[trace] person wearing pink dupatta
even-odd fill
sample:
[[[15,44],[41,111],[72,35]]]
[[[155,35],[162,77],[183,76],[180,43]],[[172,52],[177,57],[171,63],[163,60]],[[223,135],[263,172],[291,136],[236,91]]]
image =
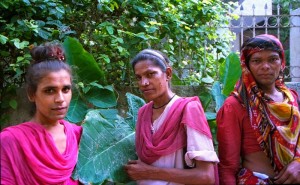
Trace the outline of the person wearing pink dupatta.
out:
[[[71,178],[72,172],[77,162],[79,141],[82,131],[82,127],[65,121],[64,118],[68,110],[72,95],[71,87],[72,81],[71,69],[64,61],[64,54],[62,48],[59,44],[51,43],[32,48],[31,53],[33,60],[26,75],[27,94],[30,101],[34,103],[34,115],[30,121],[6,128],[0,133],[1,141],[1,185],[47,185],[51,184],[60,185],[77,185],[80,181],[76,181]]]
[[[136,130],[136,149],[139,160],[131,160],[125,165],[125,169],[130,177],[140,185],[164,185],[193,184],[218,184],[218,177],[216,165],[219,161],[213,146],[211,133],[202,107],[198,97],[180,97],[171,91],[170,86],[170,82],[172,74],[172,70],[169,64],[169,59],[162,53],[156,50],[146,49],[142,51],[133,59],[132,64],[138,83],[140,90],[148,103],[139,109]]]

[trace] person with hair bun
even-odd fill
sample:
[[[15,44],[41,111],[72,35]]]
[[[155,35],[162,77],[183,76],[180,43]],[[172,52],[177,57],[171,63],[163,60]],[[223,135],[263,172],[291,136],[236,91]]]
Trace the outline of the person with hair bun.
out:
[[[213,146],[212,137],[204,112],[198,97],[180,97],[171,90],[170,83],[172,75],[172,69],[169,64],[169,60],[164,54],[159,51],[151,49],[144,49],[134,57],[131,63],[137,80],[138,86],[142,94],[148,103],[139,109],[136,130],[136,151],[138,156],[138,160],[131,160],[125,165],[125,169],[130,178],[136,181],[140,185],[168,185],[191,184],[218,184],[218,177],[216,165],[219,161]]]
[[[262,34],[249,39],[242,45],[240,59],[242,71],[242,75],[240,79],[236,84],[234,90],[226,100],[217,114],[217,131],[218,149],[220,161],[219,165],[220,183],[225,185],[246,184],[300,184],[300,122],[299,105],[297,101],[299,98],[296,92],[285,85],[283,77],[283,71],[285,67],[285,62],[284,51],[281,42],[275,36],[267,34]]]
[[[64,120],[68,110],[72,95],[72,76],[70,67],[65,61],[64,51],[60,44],[53,43],[48,43],[35,47],[31,50],[32,62],[26,74],[26,87],[28,98],[34,105],[34,112],[33,117],[29,121],[13,126],[7,127],[0,133],[1,137],[1,185],[41,185],[45,184],[66,185],[74,185],[80,183],[71,179],[72,172],[77,162],[79,142],[82,131],[82,127],[68,122]]]

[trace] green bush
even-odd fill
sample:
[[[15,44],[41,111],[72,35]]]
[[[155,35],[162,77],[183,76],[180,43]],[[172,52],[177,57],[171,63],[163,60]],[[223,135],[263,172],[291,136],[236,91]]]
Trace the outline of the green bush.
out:
[[[1,108],[1,123],[9,121],[7,116],[12,109],[17,109],[18,103],[15,99],[15,90],[23,85],[25,72],[30,60],[29,49],[34,45],[53,40],[63,41],[68,35],[77,38],[87,52],[91,54],[96,61],[103,74],[101,84],[112,84],[116,88],[133,85],[132,76],[132,70],[129,64],[130,59],[141,50],[149,47],[161,50],[169,56],[176,71],[173,82],[177,84],[196,85],[203,83],[212,84],[217,75],[218,63],[223,62],[230,49],[230,41],[233,36],[226,28],[231,16],[227,12],[231,6],[218,0],[195,1],[191,0],[154,0],[150,1],[138,0],[100,0],[96,1],[86,0],[13,0],[1,0],[0,5],[0,54],[1,96],[0,100]],[[79,82],[82,87],[87,85]]]

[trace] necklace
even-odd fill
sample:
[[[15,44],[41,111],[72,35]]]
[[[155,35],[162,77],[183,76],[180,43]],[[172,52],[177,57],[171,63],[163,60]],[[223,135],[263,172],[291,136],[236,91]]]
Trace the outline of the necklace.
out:
[[[165,106],[174,98],[176,94],[174,94],[169,100],[169,101],[164,104],[163,105],[158,107],[154,107],[154,105],[151,107],[154,109],[159,109]]]

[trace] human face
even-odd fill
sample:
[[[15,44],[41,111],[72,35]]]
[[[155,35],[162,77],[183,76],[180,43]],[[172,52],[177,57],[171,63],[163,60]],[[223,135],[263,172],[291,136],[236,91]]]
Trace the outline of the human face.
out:
[[[143,95],[145,99],[149,101],[162,98],[165,96],[167,97],[169,88],[168,83],[170,74],[168,75],[169,72],[166,73],[161,70],[161,68],[153,64],[153,62],[149,60],[142,60],[144,61],[140,61],[135,65],[134,70],[137,81],[139,88]],[[168,68],[167,71],[170,71],[170,68]]]
[[[68,72],[64,70],[61,70],[56,72],[51,72],[49,73],[39,81],[36,92],[34,93],[33,97],[29,97],[31,101],[35,102],[36,108],[36,112],[33,119],[35,121],[45,125],[50,125],[57,124],[59,120],[64,118],[67,113],[68,109],[71,99],[72,95],[71,86],[71,78]]]
[[[250,58],[249,63],[249,68],[257,83],[262,89],[267,88],[271,88],[275,87],[275,82],[279,75],[281,68],[281,59],[278,53],[278,52],[273,51],[269,50],[262,50],[264,51],[257,52],[253,54]]]

